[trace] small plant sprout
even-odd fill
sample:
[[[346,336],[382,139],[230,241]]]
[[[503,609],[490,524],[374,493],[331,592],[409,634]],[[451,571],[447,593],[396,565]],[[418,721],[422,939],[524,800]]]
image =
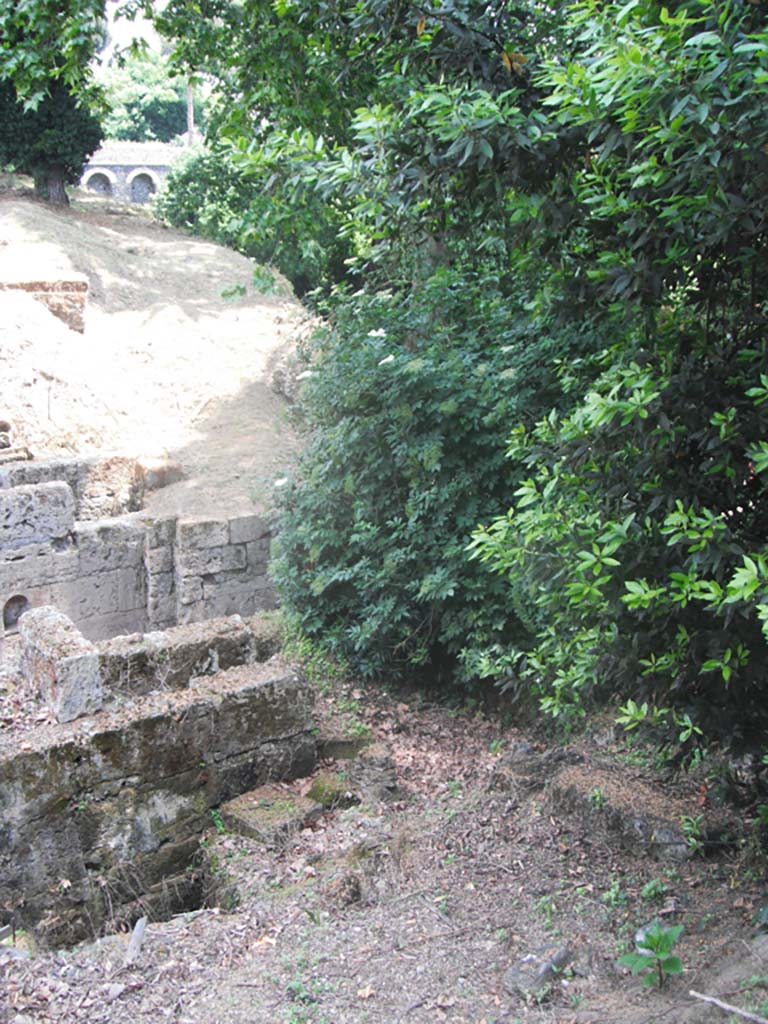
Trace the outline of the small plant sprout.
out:
[[[627,901],[626,895],[621,889],[619,880],[614,878],[609,889],[602,894],[601,901],[607,906],[613,908],[618,908],[624,906]]]
[[[210,812],[213,823],[217,833],[220,835],[226,834],[227,828],[218,809],[212,809]]]
[[[681,826],[684,837],[690,851],[694,855],[703,853],[704,847],[702,832],[703,815],[693,816],[686,815],[681,818]]]
[[[606,796],[604,790],[599,787],[595,787],[589,795],[589,800],[594,808],[600,810],[604,808],[606,804]]]
[[[616,718],[616,724],[624,726],[624,732],[629,732],[641,725],[659,725],[669,713],[669,708],[660,708],[649,706],[647,700],[640,704],[633,700],[628,700],[626,704],[622,705]]]
[[[662,878],[653,878],[642,887],[641,896],[644,901],[662,900],[667,892],[667,885]]]
[[[617,960],[618,964],[630,969],[632,975],[644,975],[643,986],[662,988],[668,976],[681,974],[683,969],[680,958],[671,954],[683,930],[683,925],[666,927],[655,921],[651,926],[640,931],[636,944],[636,952],[625,954]]]

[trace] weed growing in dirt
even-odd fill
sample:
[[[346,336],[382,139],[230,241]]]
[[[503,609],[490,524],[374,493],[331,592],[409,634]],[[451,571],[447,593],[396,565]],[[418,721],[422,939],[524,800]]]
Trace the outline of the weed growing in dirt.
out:
[[[608,907],[614,909],[625,906],[627,902],[627,896],[621,889],[618,879],[613,879],[610,887],[602,894],[601,901]]]
[[[681,825],[682,831],[689,849],[694,856],[703,853],[704,845],[702,834],[702,829],[703,815],[693,816],[686,815],[681,818]]]
[[[637,951],[625,954],[618,959],[618,964],[629,968],[633,975],[644,975],[643,983],[645,987],[662,987],[669,976],[681,974],[683,969],[681,959],[671,953],[683,931],[683,926],[664,927],[657,921],[646,930],[644,936],[636,944]]]
[[[594,808],[601,811],[606,805],[606,796],[604,791],[599,787],[595,787],[589,795],[589,801]]]
[[[667,885],[662,878],[653,878],[642,887],[641,894],[641,898],[645,901],[662,900],[666,894],[668,889]]]
[[[535,905],[537,910],[543,917],[547,930],[551,930],[553,927],[554,916],[557,910],[556,904],[554,900],[551,896],[542,896]]]

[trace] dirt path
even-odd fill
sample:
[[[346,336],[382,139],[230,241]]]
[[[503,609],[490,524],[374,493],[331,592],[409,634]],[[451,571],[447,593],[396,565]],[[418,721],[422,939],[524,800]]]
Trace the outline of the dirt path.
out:
[[[0,292],[0,418],[12,422],[14,444],[27,444],[35,455],[118,450],[136,456],[166,456],[181,462],[186,480],[152,496],[149,507],[195,514],[248,511],[265,507],[274,479],[281,476],[297,445],[282,402],[268,387],[270,368],[303,319],[303,309],[278,280],[279,294],[222,298],[222,291],[251,283],[251,262],[226,249],[162,227],[142,214],[92,200],[59,212],[25,197],[0,195],[0,258],[51,273],[71,268],[87,276],[89,287],[85,334],[72,332],[26,295]]]

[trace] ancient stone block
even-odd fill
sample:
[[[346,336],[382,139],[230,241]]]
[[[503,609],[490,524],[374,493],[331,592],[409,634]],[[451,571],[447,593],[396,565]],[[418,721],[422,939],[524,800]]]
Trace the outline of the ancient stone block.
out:
[[[0,487],[16,487],[55,481],[67,483],[73,492],[75,503],[75,519],[90,520],[121,515],[140,508],[143,500],[144,484],[134,458],[122,455],[108,455],[76,458],[58,458],[21,462],[0,469]]]
[[[247,562],[245,545],[230,545],[217,547],[208,547],[197,549],[185,549],[177,550],[176,557],[176,571],[181,576],[200,576],[244,569]]]
[[[65,537],[72,531],[74,524],[74,498],[71,490],[65,483],[52,482],[43,484],[23,486],[9,489],[0,489],[0,549],[20,546],[29,543],[50,541]]]
[[[175,539],[177,526],[177,517],[173,516],[160,519],[145,521],[146,539],[146,543],[147,549],[159,548],[173,545]]]
[[[100,642],[98,648],[104,686],[135,693],[145,693],[158,688],[180,689],[187,686],[192,677],[211,674],[238,665],[249,663],[258,657],[259,649],[252,626],[237,615],[226,619],[213,620],[198,624],[181,626],[140,636],[122,636]]]
[[[177,580],[177,590],[178,600],[181,606],[197,603],[202,600],[203,592],[202,581],[197,577],[193,577]]]
[[[267,523],[260,515],[248,515],[235,518],[229,520],[230,543],[236,544],[256,541],[269,534],[269,527]]]
[[[59,722],[69,722],[83,715],[93,714],[102,708],[102,691],[98,654],[92,644],[88,642],[65,615],[49,605],[26,612],[19,621],[22,650],[21,666],[23,675],[53,710]]]
[[[173,556],[173,550],[170,546],[147,549],[145,553],[145,562],[148,573],[152,575],[163,573],[172,572],[174,563]]]
[[[23,592],[62,581],[78,579],[80,566],[77,548],[68,544],[60,551],[48,544],[31,544],[16,548],[0,550],[0,594],[16,592]]]
[[[147,583],[149,595],[159,599],[170,597],[175,593],[175,588],[176,584],[173,572],[165,572],[149,576]]]
[[[186,520],[177,523],[176,540],[178,549],[185,553],[188,549],[222,547],[229,545],[229,528],[227,520]]]
[[[128,519],[111,519],[105,521],[78,523],[76,540],[80,558],[80,571],[84,575],[129,567],[141,566],[144,555],[144,531],[140,525]]]
[[[323,815],[323,807],[318,801],[295,794],[276,785],[266,785],[247,792],[222,805],[220,813],[225,826],[233,832],[253,838],[267,846],[277,846],[284,842],[290,834],[308,826]]]

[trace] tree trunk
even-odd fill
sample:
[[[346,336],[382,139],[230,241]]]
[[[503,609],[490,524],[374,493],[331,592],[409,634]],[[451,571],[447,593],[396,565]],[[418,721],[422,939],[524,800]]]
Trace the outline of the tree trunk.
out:
[[[65,188],[64,174],[62,168],[48,168],[43,176],[35,177],[36,191],[44,197],[50,203],[61,205],[69,205],[69,200]],[[42,188],[40,187],[41,183],[42,178]]]
[[[194,132],[195,128],[194,119],[194,93],[191,78],[187,83],[187,145],[192,146],[194,139]]]

